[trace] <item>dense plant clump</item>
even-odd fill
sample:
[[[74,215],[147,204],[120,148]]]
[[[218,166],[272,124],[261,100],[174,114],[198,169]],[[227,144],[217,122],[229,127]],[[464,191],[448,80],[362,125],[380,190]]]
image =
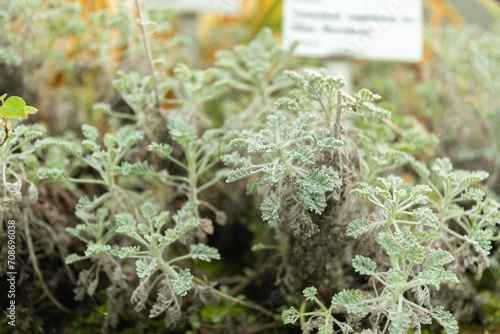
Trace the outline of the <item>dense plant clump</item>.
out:
[[[136,332],[150,332],[157,326],[173,332],[204,333],[289,332],[299,321],[303,333],[419,333],[430,326],[455,334],[463,317],[454,309],[452,297],[463,301],[470,297],[461,287],[470,287],[486,270],[499,238],[500,204],[485,186],[490,173],[456,168],[448,157],[434,155],[438,137],[419,130],[416,118],[397,115],[380,105],[381,96],[365,88],[351,94],[344,92],[344,79],[321,68],[297,66],[291,54],[295,46],[285,50],[275,43],[270,29],[264,28],[250,42],[216,53],[215,67],[201,70],[191,69],[185,58],[160,57],[162,48],[142,25],[143,33],[152,43],[141,59],[150,65],[151,73],[141,73],[132,66],[117,71],[107,83],[115,88],[124,109],[106,100],[95,104],[91,112],[103,121],[81,125],[77,131],[48,137],[42,124],[22,124],[21,120],[38,111],[18,96],[1,95],[0,158],[3,188],[0,200],[0,217],[18,216],[28,251],[19,255],[29,259],[45,296],[62,312],[73,313],[54,295],[53,282],[71,284],[76,302],[92,301],[92,311],[104,315],[97,325],[104,332],[111,332],[133,322]],[[32,241],[35,230],[54,242],[44,253],[60,258],[63,269],[47,284]],[[40,192],[69,210],[59,224],[33,216],[44,209],[64,211],[41,201]],[[8,47],[0,47],[0,58],[16,67],[22,63],[15,50],[19,41],[13,37]],[[121,43],[141,44],[133,29],[113,19]],[[246,247],[249,251],[235,262],[247,271],[231,276],[227,256]],[[235,235],[228,235],[235,227],[254,238],[252,250]],[[80,318],[62,332],[72,332],[94,325]],[[185,42],[169,39],[169,52]],[[150,13],[153,18],[170,18],[171,13]],[[271,293],[268,304],[255,300]],[[81,34],[81,21],[70,28]],[[497,160],[485,151],[489,161],[497,167]],[[106,22],[106,17],[95,17],[96,24]],[[126,6],[117,11],[126,20]],[[16,5],[10,5],[13,13],[20,11]],[[171,31],[158,25],[157,32]]]

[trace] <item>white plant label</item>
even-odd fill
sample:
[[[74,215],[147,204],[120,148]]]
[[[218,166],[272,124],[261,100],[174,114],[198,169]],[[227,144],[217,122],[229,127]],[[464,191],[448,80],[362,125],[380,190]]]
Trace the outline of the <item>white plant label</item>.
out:
[[[300,42],[294,54],[301,56],[326,58],[335,56],[355,59],[412,62],[417,62],[421,60],[423,52],[423,12],[421,0],[351,0],[347,1],[333,0],[284,0],[283,17],[283,39],[286,46],[295,41]]]
[[[143,0],[144,6],[151,8],[170,8],[179,13],[201,13],[208,12],[223,15],[236,15],[241,11],[242,7],[241,0]]]

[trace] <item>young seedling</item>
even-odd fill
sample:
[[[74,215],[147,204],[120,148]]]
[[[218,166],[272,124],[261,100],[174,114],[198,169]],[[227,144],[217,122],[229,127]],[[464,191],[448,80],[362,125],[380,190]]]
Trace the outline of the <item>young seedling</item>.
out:
[[[27,118],[28,114],[34,114],[38,111],[36,108],[26,105],[26,103],[21,97],[13,96],[6,99],[7,94],[3,94],[0,98],[2,104],[0,107],[0,115],[4,124],[0,124],[4,129],[5,136],[0,144],[2,147],[9,138],[10,138],[12,129],[19,118]]]

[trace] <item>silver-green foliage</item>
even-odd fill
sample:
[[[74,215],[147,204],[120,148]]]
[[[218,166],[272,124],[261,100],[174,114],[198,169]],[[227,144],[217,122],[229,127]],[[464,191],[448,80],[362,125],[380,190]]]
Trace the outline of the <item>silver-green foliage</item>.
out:
[[[356,113],[349,113],[358,117],[379,118],[390,117],[390,112],[375,105],[374,102],[381,98],[379,95],[373,93],[367,89],[363,89],[351,96],[339,90],[345,86],[345,80],[340,76],[336,76],[328,75],[324,69],[308,69],[301,71],[284,71],[291,81],[292,80],[297,88],[293,89],[290,93],[290,97],[284,97],[277,100],[275,104],[276,109],[280,110],[297,111],[306,111],[318,113],[323,115],[327,127],[331,125],[338,110],[337,106],[340,101],[340,112],[346,112],[351,110]]]
[[[409,186],[400,177],[391,176],[378,179],[380,186],[371,186],[367,184],[359,184],[350,193],[370,202],[381,210],[377,220],[357,219],[350,223],[347,229],[347,235],[357,238],[369,231],[376,236],[375,240],[388,258],[389,267],[379,267],[376,261],[364,256],[358,255],[352,260],[353,269],[361,275],[371,276],[383,287],[383,294],[374,298],[364,298],[360,290],[342,291],[333,297],[329,310],[317,301],[323,310],[322,315],[325,319],[325,326],[329,326],[328,331],[333,331],[333,322],[344,332],[348,332],[344,324],[338,324],[331,313],[345,312],[365,317],[368,313],[377,314],[383,313],[389,316],[390,324],[388,328],[391,334],[398,334],[411,328],[420,329],[421,323],[413,318],[411,314],[421,314],[423,320],[430,315],[443,326],[447,333],[458,334],[458,324],[449,312],[445,311],[440,307],[429,309],[425,303],[415,303],[408,293],[431,286],[439,290],[441,284],[454,284],[459,282],[455,274],[443,267],[454,260],[452,254],[439,248],[429,249],[429,242],[441,237],[439,232],[440,222],[438,216],[430,209],[423,206],[429,202],[428,194],[432,191],[430,187],[425,185]],[[318,315],[314,312],[302,313],[289,310],[283,314],[285,320],[291,322],[297,317],[303,315]]]
[[[248,183],[247,188],[248,193],[256,193],[262,186],[267,186],[273,189],[270,194],[263,202],[261,206],[263,220],[273,225],[277,224],[279,220],[280,199],[289,186],[287,180],[295,179],[293,190],[294,198],[303,205],[305,209],[320,214],[326,206],[325,193],[341,186],[342,182],[337,174],[332,168],[324,166],[316,167],[316,154],[321,152],[335,150],[342,146],[342,142],[333,138],[328,130],[319,128],[311,129],[317,119],[316,115],[309,113],[304,113],[290,123],[280,111],[267,116],[266,128],[258,131],[244,131],[240,138],[233,139],[229,145],[248,151],[249,156],[242,156],[236,151],[223,157],[224,163],[238,168],[229,173],[227,182],[233,182],[237,180],[254,176]]]
[[[428,184],[434,191],[436,196],[430,198],[430,203],[436,210],[441,219],[439,228],[458,238],[474,245],[477,251],[487,256],[492,249],[491,240],[498,240],[498,226],[500,222],[500,203],[493,198],[488,196],[481,190],[473,186],[487,179],[489,174],[485,171],[470,171],[454,169],[449,158],[438,158],[432,164],[430,170],[421,164],[414,164],[415,169],[424,182]],[[473,205],[469,208],[464,208],[462,204],[466,201],[472,201]],[[455,231],[452,227],[455,222],[460,228],[460,232]]]
[[[134,126],[128,125],[122,127],[114,134],[110,133],[106,133],[102,139],[102,144],[98,141],[99,137],[98,129],[85,123],[82,127],[82,133],[85,138],[81,142],[51,138],[44,139],[37,142],[37,147],[44,148],[51,145],[57,145],[63,147],[66,151],[86,165],[95,170],[100,178],[72,178],[70,173],[63,169],[42,168],[38,172],[39,178],[49,178],[78,183],[92,183],[104,185],[110,193],[114,193],[118,187],[115,181],[115,176],[122,175],[143,175],[152,172],[144,163],[140,162],[131,164],[123,160],[126,153],[137,143],[144,139],[143,132],[136,130]]]
[[[191,230],[198,227],[200,223],[194,215],[194,210],[198,203],[187,203],[172,218],[174,226],[166,227],[170,220],[169,212],[158,212],[151,203],[145,203],[141,207],[142,220],[136,220],[131,214],[121,214],[116,216],[116,232],[132,238],[138,245],[118,248],[118,256],[122,259],[135,259],[137,274],[141,279],[152,275],[157,271],[172,281],[173,289],[177,295],[184,296],[191,288],[192,276],[189,269],[176,270],[172,264],[187,258],[206,261],[217,260],[221,257],[216,249],[202,244],[191,245],[189,254],[172,258],[168,260],[165,259],[165,250],[176,241]]]

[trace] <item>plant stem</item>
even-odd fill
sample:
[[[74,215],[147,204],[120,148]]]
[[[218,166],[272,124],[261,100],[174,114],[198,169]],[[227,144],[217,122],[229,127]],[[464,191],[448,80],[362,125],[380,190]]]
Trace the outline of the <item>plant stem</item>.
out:
[[[151,73],[154,88],[156,103],[156,107],[160,109],[160,98],[159,91],[154,71],[153,60],[151,48],[149,43],[144,26],[143,19],[143,15],[140,3],[140,0],[136,0],[136,4],[138,11],[139,20],[140,24],[142,37],[148,61],[149,68]]]

